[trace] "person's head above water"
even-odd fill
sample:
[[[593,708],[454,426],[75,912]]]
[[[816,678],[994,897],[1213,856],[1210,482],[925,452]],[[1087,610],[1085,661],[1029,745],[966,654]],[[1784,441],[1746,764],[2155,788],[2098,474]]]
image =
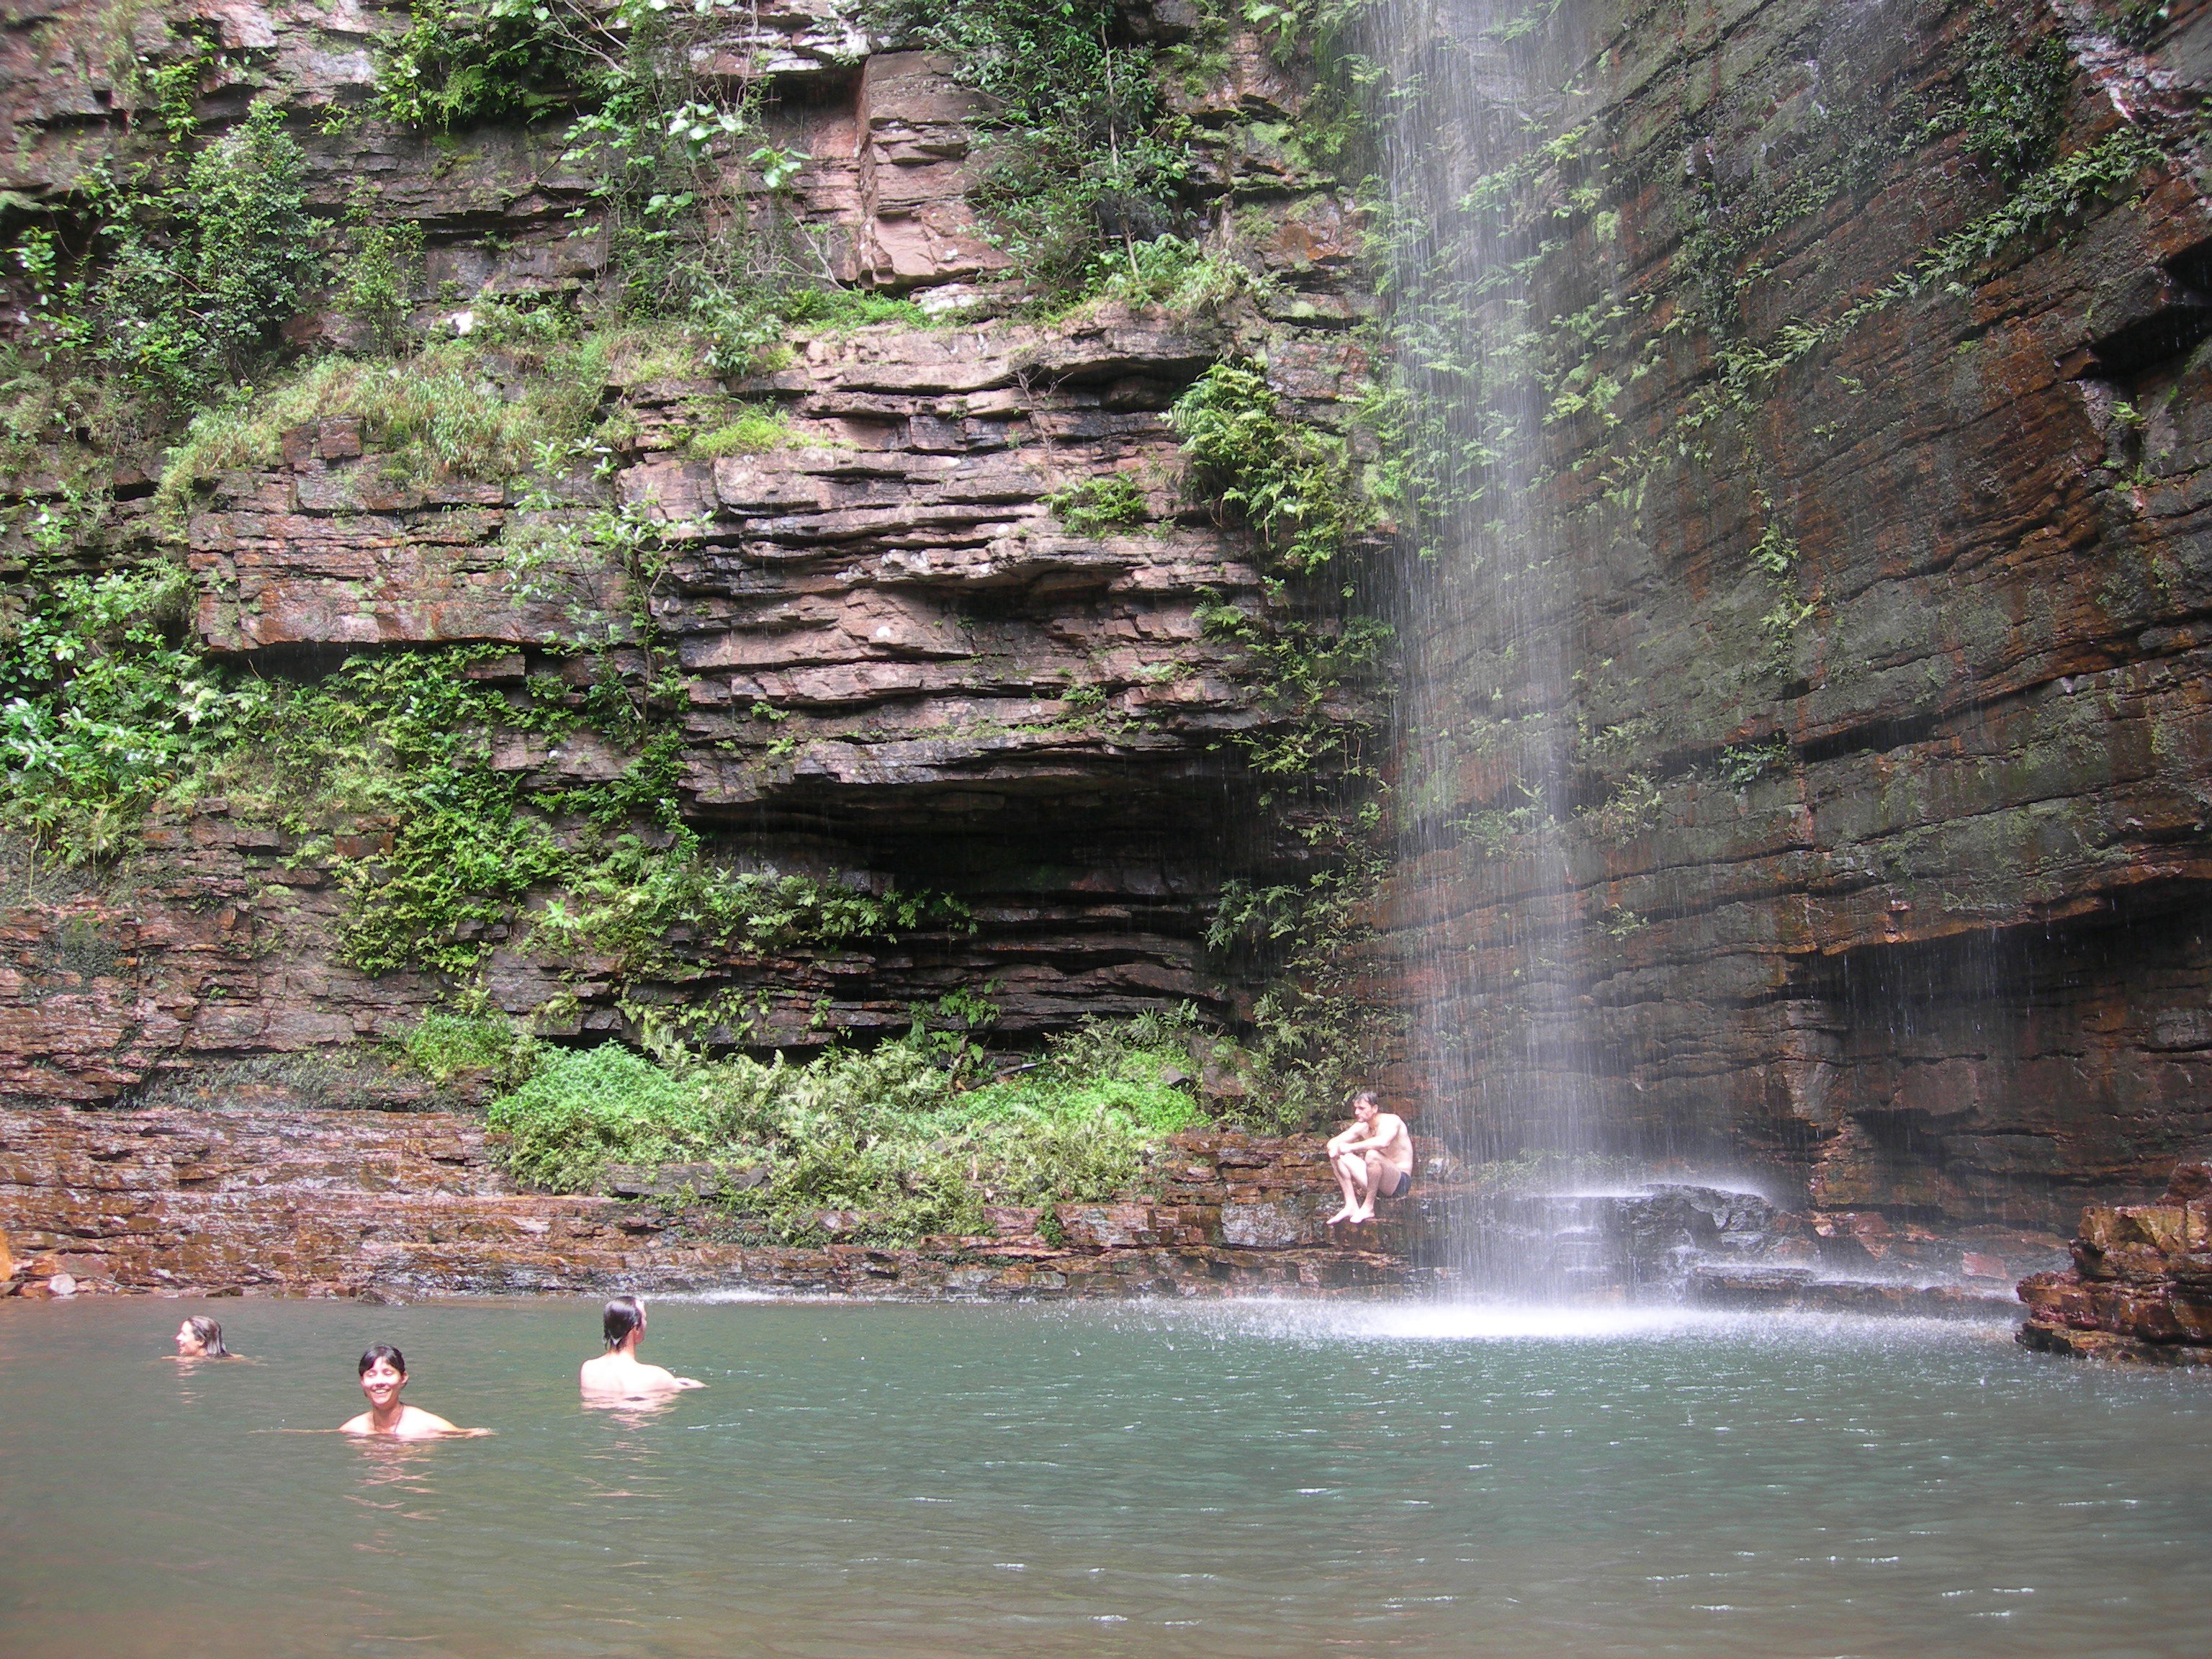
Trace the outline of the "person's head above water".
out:
[[[619,1295],[605,1303],[603,1316],[603,1332],[605,1343],[610,1349],[620,1347],[635,1334],[641,1337],[645,1324],[645,1310],[642,1299],[630,1295]]]
[[[635,1400],[703,1385],[696,1379],[679,1377],[664,1368],[640,1361],[636,1352],[646,1330],[646,1308],[642,1298],[627,1293],[607,1300],[603,1311],[603,1334],[607,1352],[582,1363],[579,1381],[586,1401]]]
[[[399,1396],[409,1378],[404,1357],[395,1346],[381,1343],[370,1346],[362,1355],[356,1369],[361,1388],[373,1408],[343,1425],[342,1431],[354,1434],[396,1436],[404,1439],[453,1434],[469,1436],[490,1433],[489,1430],[458,1430],[447,1419],[401,1402]]]
[[[179,1327],[174,1339],[178,1357],[184,1358],[213,1358],[230,1357],[223,1340],[222,1328],[218,1322],[204,1315],[186,1317]]]

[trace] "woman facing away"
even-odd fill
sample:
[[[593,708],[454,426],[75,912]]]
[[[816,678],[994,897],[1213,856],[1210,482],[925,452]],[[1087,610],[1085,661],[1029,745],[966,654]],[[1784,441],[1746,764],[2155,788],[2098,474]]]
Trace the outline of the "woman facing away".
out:
[[[183,1321],[175,1335],[176,1358],[181,1360],[237,1358],[225,1346],[221,1324],[212,1318],[204,1316],[192,1316]]]
[[[342,1432],[360,1436],[379,1436],[401,1439],[425,1439],[447,1436],[474,1437],[491,1434],[489,1429],[461,1429],[434,1414],[402,1402],[400,1396],[409,1377],[401,1352],[389,1344],[374,1344],[362,1353],[357,1369],[361,1389],[370,1403],[370,1409],[342,1425]]]
[[[641,1361],[636,1352],[646,1333],[646,1312],[642,1298],[623,1294],[608,1300],[603,1312],[603,1331],[607,1353],[583,1363],[579,1376],[584,1398],[597,1401],[647,1399],[706,1386],[696,1379],[676,1376],[665,1369]]]

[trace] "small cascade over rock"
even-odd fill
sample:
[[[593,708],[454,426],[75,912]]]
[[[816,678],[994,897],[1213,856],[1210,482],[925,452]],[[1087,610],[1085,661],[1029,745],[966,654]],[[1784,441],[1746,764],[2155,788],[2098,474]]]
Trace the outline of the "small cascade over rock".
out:
[[[1770,1262],[1807,1263],[1815,1257],[1802,1222],[1784,1214],[1759,1194],[1688,1184],[1660,1183],[1636,1192],[1504,1193],[1465,1200],[1455,1219],[1480,1282],[1524,1295],[1679,1301],[1693,1276],[1710,1269]]]

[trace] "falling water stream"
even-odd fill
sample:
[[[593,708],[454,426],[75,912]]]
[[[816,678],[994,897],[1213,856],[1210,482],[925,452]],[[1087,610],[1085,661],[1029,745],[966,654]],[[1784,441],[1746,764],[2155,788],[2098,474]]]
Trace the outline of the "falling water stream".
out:
[[[1567,826],[1576,809],[1577,548],[1536,483],[1553,461],[1529,340],[1541,317],[1526,272],[1547,223],[1527,199],[1575,116],[1565,87],[1580,58],[1574,6],[1553,9],[1540,33],[1528,36],[1518,0],[1391,0],[1375,39],[1395,86],[1382,126],[1392,240],[1389,305],[1405,386],[1411,444],[1434,468],[1401,592],[1401,937],[1411,958],[1412,1051],[1431,1119],[1465,1159],[1538,1159],[1538,1179],[1586,1175],[1603,1139],[1591,1091],[1600,1038],[1589,1013],[1586,940]],[[1462,1227],[1459,1262],[1465,1280],[1551,1291],[1540,1250]]]

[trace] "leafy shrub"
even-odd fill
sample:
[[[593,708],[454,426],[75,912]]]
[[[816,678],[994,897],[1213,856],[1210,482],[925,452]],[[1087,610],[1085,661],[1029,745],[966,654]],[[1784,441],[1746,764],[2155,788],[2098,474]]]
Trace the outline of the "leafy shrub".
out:
[[[656,1162],[705,1156],[726,1145],[733,1125],[708,1090],[679,1079],[628,1048],[611,1043],[586,1050],[554,1052],[543,1060],[534,1075],[489,1108],[489,1127],[510,1136],[505,1159],[519,1178],[541,1187],[574,1191],[592,1187],[609,1162]]]
[[[409,29],[387,46],[380,65],[377,94],[386,116],[404,125],[445,130],[498,121],[526,120],[569,102],[594,79],[601,32],[588,15],[560,0],[489,0],[479,4],[455,3],[453,0],[410,0]]]
[[[1962,122],[1968,147],[2010,180],[2022,178],[2049,161],[2063,130],[2075,73],[2074,59],[2063,35],[2053,33],[2021,40],[2016,10],[1990,4],[1968,35]]]
[[[1171,408],[1169,418],[1196,468],[1196,482],[1216,490],[1222,503],[1239,512],[1279,566],[1301,574],[1316,571],[1337,557],[1367,520],[1344,441],[1284,416],[1262,371],[1257,366],[1224,362],[1213,365]]]
[[[1299,1131],[1337,1111],[1353,1086],[1371,1079],[1372,1066],[1400,1041],[1399,1017],[1377,1000],[1362,968],[1379,938],[1372,918],[1389,860],[1370,842],[1350,844],[1341,864],[1314,872],[1304,884],[1256,887],[1242,880],[1226,883],[1206,942],[1210,951],[1248,972],[1266,972],[1271,982],[1255,1005],[1252,1037],[1247,1046],[1248,1079],[1255,1087],[1247,1116],[1275,1133]]]
[[[1128,1190],[1143,1178],[1145,1150],[1158,1138],[1205,1121],[1194,1097],[1159,1081],[1164,1069],[1193,1070],[1191,1055],[1168,1029],[1092,1024],[1054,1044],[1043,1060],[1022,1075],[967,1089],[975,1053],[948,1054],[920,1022],[909,1036],[865,1053],[836,1048],[803,1065],[738,1058],[662,1067],[616,1045],[557,1057],[492,1109],[492,1125],[511,1135],[507,1158],[518,1176],[545,1186],[575,1188],[593,1185],[608,1163],[694,1160],[770,1168],[766,1182],[733,1194],[732,1205],[788,1239],[814,1237],[823,1209],[860,1212],[861,1235],[887,1242],[981,1229],[984,1203],[1033,1204],[1102,1199]]]
[[[1395,637],[1395,629],[1379,618],[1353,614],[1332,629],[1277,617],[1255,617],[1228,605],[1206,604],[1196,614],[1206,637],[1242,646],[1253,681],[1254,700],[1273,718],[1231,737],[1260,773],[1286,779],[1309,775],[1334,761],[1347,775],[1359,769],[1362,746],[1373,730],[1368,723],[1339,713],[1331,703],[1350,686],[1375,684]]]
[[[101,440],[148,435],[178,413],[210,402],[258,362],[277,325],[293,314],[321,274],[324,222],[306,212],[304,156],[275,104],[257,104],[231,132],[189,156],[181,146],[191,130],[188,105],[158,159],[125,167],[104,161],[87,169],[81,184],[91,233],[82,246],[67,249],[53,228],[34,225],[23,234],[13,258],[30,292],[29,325],[13,349],[9,427],[18,431],[58,418],[63,426],[96,424]]]
[[[526,1081],[538,1067],[535,1042],[509,1018],[501,1014],[432,1009],[392,1043],[402,1058],[434,1082],[444,1085],[467,1073],[487,1073],[512,1085]]]
[[[656,846],[631,830],[603,838],[594,859],[573,859],[561,872],[563,890],[535,917],[536,927],[554,941],[612,954],[627,972],[641,973],[665,963],[666,932],[679,924],[690,929],[701,945],[757,955],[803,944],[830,944],[862,937],[892,939],[927,927],[973,927],[971,913],[956,899],[925,890],[877,895],[810,877],[731,870],[707,856],[696,833],[679,824],[666,844]]]
[[[371,975],[419,967],[465,974],[481,960],[490,938],[522,922],[525,896],[539,890],[550,896],[530,921],[560,946],[610,956],[621,971],[635,975],[672,966],[666,935],[683,927],[700,948],[750,953],[968,923],[969,913],[952,898],[922,891],[874,895],[806,878],[736,872],[714,860],[675,814],[672,733],[651,738],[624,775],[605,783],[531,794],[517,775],[492,769],[488,752],[501,731],[556,738],[589,725],[597,693],[635,716],[619,681],[609,680],[572,709],[557,682],[538,683],[518,702],[467,674],[501,647],[354,657],[319,683],[274,696],[252,741],[239,741],[207,769],[236,805],[313,839],[345,820],[385,825],[389,845],[372,856],[343,857],[319,841],[351,902],[340,933],[343,959]],[[554,816],[582,821],[582,828],[556,835]],[[674,826],[643,834],[633,824],[640,817]]]
[[[1759,742],[1732,745],[1722,749],[1717,759],[1717,769],[1723,780],[1735,788],[1746,787],[1771,773],[1786,769],[1791,755],[1787,738],[1778,734]]]
[[[982,171],[970,195],[991,223],[997,239],[1047,303],[1065,303],[1082,293],[1101,250],[1118,244],[1124,251],[1174,231],[1184,216],[1182,196],[1196,167],[1187,132],[1161,102],[1151,46],[1127,42],[1127,28],[1112,0],[973,0],[951,7],[895,0],[878,8],[879,29],[950,56],[958,78],[990,97],[995,108],[976,150]]]
[[[68,580],[23,616],[0,648],[0,771],[6,781],[0,820],[74,864],[112,855],[128,839],[149,804],[188,785],[212,757],[234,748],[268,711],[269,696],[255,681],[238,681],[184,643],[193,589],[187,572],[160,564],[133,572]]]
[[[1143,523],[1151,516],[1145,493],[1134,480],[1122,474],[1087,478],[1047,498],[1047,504],[1066,528],[1076,535],[1094,536],[1110,529],[1131,527]]]
[[[364,206],[355,213],[349,253],[343,266],[335,296],[339,307],[376,350],[392,353],[403,346],[408,314],[425,269],[422,230],[419,222],[378,222]]]
[[[1178,316],[1200,315],[1214,310],[1262,284],[1234,259],[1207,252],[1199,243],[1172,234],[1097,252],[1091,257],[1081,295],[1084,301],[1109,300],[1134,306],[1158,306]]]

